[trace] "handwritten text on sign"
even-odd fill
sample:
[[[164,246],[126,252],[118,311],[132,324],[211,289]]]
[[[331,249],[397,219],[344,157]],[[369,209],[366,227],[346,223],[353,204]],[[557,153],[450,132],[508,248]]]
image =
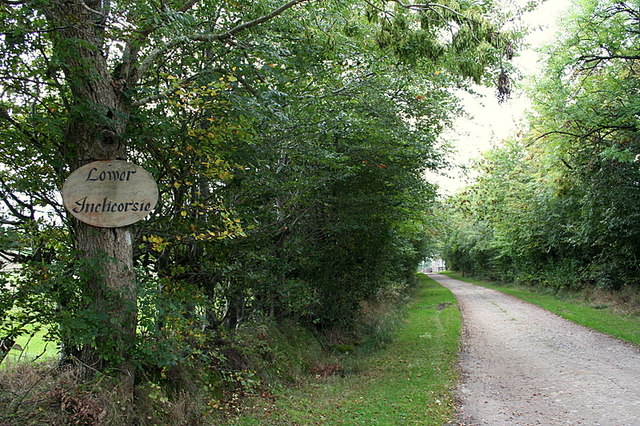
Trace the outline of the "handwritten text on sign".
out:
[[[103,227],[122,227],[136,222],[147,216],[154,208],[158,199],[158,191],[156,183],[151,175],[141,167],[126,161],[118,160],[111,161],[95,161],[75,170],[64,183],[62,193],[64,204],[68,211],[79,220],[94,226]]]

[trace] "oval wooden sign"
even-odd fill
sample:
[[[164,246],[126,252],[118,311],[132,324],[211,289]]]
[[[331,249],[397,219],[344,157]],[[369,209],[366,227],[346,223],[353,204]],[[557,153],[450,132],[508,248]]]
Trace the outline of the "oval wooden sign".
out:
[[[154,208],[158,200],[158,190],[156,182],[146,170],[139,166],[123,160],[113,160],[109,161],[96,161],[83,166],[72,172],[65,182],[62,189],[63,202],[67,210],[80,221],[98,227],[123,227],[139,221],[148,215]]]

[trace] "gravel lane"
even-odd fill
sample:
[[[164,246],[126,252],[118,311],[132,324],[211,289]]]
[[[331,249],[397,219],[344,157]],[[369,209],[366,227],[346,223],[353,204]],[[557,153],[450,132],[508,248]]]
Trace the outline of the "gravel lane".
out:
[[[440,274],[428,274],[435,280],[455,293],[462,312],[464,327],[460,366],[462,375],[458,389],[459,409],[459,425],[604,425],[609,426],[640,425],[640,349],[575,324],[537,307],[502,293],[455,280]]]

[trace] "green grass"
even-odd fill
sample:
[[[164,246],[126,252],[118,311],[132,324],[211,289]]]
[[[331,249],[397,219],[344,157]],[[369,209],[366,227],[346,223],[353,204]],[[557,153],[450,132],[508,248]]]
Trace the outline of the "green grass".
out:
[[[454,297],[450,292],[425,276],[421,276],[419,288],[412,303],[407,306],[405,319],[394,335],[394,339],[385,348],[366,356],[359,355],[360,370],[342,377],[314,378],[308,383],[298,388],[282,390],[273,404],[259,403],[251,412],[236,419],[232,423],[245,425],[268,424],[370,424],[386,425],[401,424],[443,425],[452,418],[454,412],[453,388],[457,379],[456,367],[461,319]],[[445,309],[437,309],[440,303],[451,303]]]
[[[45,330],[40,330],[33,334],[33,336],[27,335],[22,335],[17,338],[14,346],[7,355],[0,365],[0,369],[2,369],[20,362],[31,362],[35,360],[42,361],[53,359],[58,356],[58,351],[57,344],[53,342],[44,341]]]
[[[570,294],[560,297],[535,291],[531,289],[518,286],[506,286],[486,281],[463,277],[451,271],[442,273],[452,278],[500,291],[541,307],[560,316],[576,323],[604,333],[633,344],[640,345],[640,320],[637,316],[617,314],[602,306],[592,306],[578,294]]]

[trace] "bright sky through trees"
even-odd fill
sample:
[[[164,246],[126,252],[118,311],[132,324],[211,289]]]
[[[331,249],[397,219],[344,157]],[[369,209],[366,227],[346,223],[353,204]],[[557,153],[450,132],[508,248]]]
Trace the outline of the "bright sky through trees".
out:
[[[505,138],[518,133],[519,129],[524,125],[524,119],[530,104],[523,90],[523,85],[541,71],[541,59],[537,49],[551,42],[557,30],[557,21],[570,5],[572,0],[548,0],[533,11],[525,14],[524,21],[529,28],[530,33],[525,40],[525,49],[513,60],[522,76],[517,83],[511,99],[502,104],[498,103],[494,88],[476,87],[477,94],[460,93],[466,114],[455,121],[453,127],[443,134],[443,139],[453,147],[452,160],[454,168],[444,172],[444,175],[431,175],[429,179],[438,183],[443,194],[451,194],[472,180],[472,171],[466,169],[483,152],[495,145]]]

